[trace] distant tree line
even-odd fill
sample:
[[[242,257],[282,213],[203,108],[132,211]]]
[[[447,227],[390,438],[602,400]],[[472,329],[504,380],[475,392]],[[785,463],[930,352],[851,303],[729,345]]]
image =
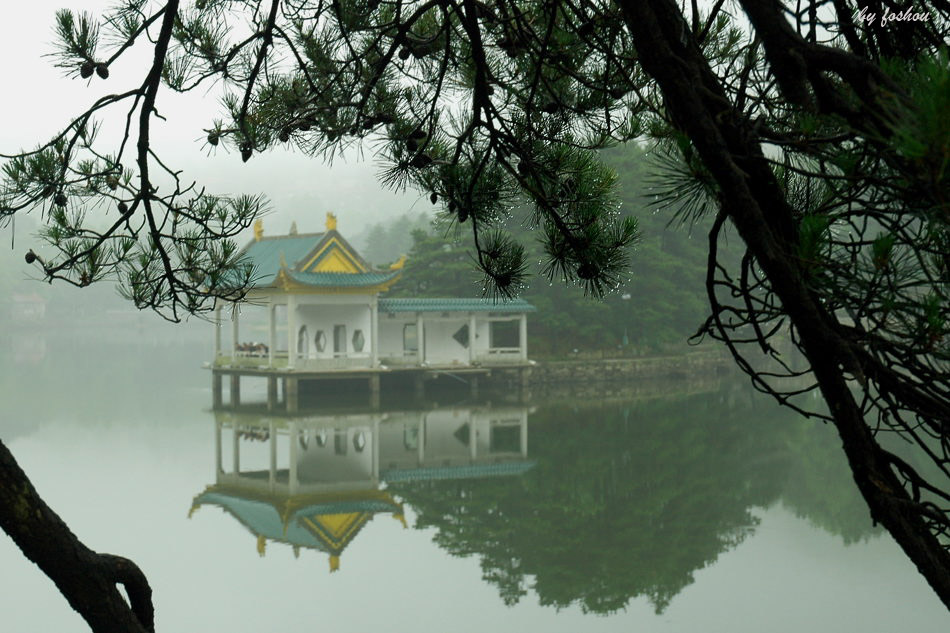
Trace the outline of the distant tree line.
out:
[[[410,251],[413,246],[413,232],[417,230],[427,230],[432,221],[432,216],[424,211],[416,214],[407,212],[394,219],[387,222],[378,222],[368,226],[351,241],[365,259],[377,266],[391,264]]]
[[[606,351],[632,355],[680,349],[703,322],[708,310],[704,280],[707,252],[704,227],[670,222],[674,214],[660,209],[653,192],[651,174],[662,166],[634,142],[602,153],[607,163],[617,171],[622,216],[637,218],[641,235],[635,251],[635,269],[627,274],[624,281],[601,299],[586,296],[581,284],[549,283],[540,275],[520,295],[538,309],[530,318],[529,345],[533,355],[567,355],[573,352]],[[438,219],[430,225],[416,224],[409,238],[410,216],[404,215],[388,225],[378,224],[370,228],[365,241],[368,259],[380,263],[398,258],[394,245],[411,242],[405,274],[391,294],[398,296],[442,297],[451,296],[482,296],[487,290],[473,258],[467,234],[458,234],[458,226]],[[507,228],[527,245],[529,261],[541,262],[543,245],[526,228],[513,224]]]

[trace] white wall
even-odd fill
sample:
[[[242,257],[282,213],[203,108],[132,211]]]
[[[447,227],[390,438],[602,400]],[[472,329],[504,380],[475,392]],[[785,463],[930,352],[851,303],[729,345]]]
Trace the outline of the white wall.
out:
[[[370,356],[372,330],[370,304],[372,299],[368,296],[358,296],[346,295],[341,297],[320,295],[306,296],[297,296],[296,322],[298,333],[301,327],[306,326],[308,339],[308,359],[326,359],[334,357],[334,329],[336,325],[345,325],[346,331],[344,353],[350,357],[366,357]],[[361,352],[354,351],[353,338],[356,330],[361,330],[365,341]],[[316,334],[322,330],[326,339],[325,349],[319,352],[315,343]]]
[[[489,329],[490,331],[490,322],[486,320],[476,320],[476,328],[475,326],[476,335],[474,341],[475,346],[474,351],[477,359],[479,354],[483,354],[487,352],[489,348],[490,338]]]
[[[427,318],[424,323],[425,337],[425,358],[428,363],[438,365],[469,364],[469,350],[457,342],[453,337],[454,333],[460,328],[468,324],[468,316],[463,316],[459,318],[433,320]]]
[[[306,437],[305,446],[298,446],[298,479],[302,484],[317,483],[340,483],[372,481],[374,469],[373,427],[351,427],[349,428],[333,428],[305,429],[301,431]],[[354,441],[359,434],[363,438],[362,451],[358,451]],[[325,439],[325,445],[320,447],[318,435]]]
[[[380,340],[379,351],[380,358],[390,357],[399,358],[403,357],[403,331],[404,325],[415,322],[415,315],[398,315],[392,319],[386,313],[380,313],[379,318],[378,335]]]
[[[421,314],[424,325],[425,339],[425,360],[431,365],[468,365],[470,356],[469,348],[461,345],[453,337],[456,331],[464,325],[470,324],[470,314],[452,314],[447,318],[438,313],[425,313]],[[417,315],[413,313],[399,313],[392,317],[382,312],[379,319],[379,335],[380,339],[379,354],[381,358],[404,358],[403,331],[405,325],[417,322]],[[474,330],[469,332],[469,345],[474,347],[473,351],[475,358],[484,357],[488,352],[491,340],[490,331],[492,321],[509,321],[516,326],[521,315],[513,315],[509,317],[489,317],[485,314],[475,314],[476,321]]]

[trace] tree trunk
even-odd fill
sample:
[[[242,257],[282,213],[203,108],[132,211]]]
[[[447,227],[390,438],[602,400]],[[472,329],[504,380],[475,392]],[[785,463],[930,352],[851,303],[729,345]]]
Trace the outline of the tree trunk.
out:
[[[81,615],[95,633],[152,633],[154,629],[151,590],[144,575],[132,561],[121,557],[94,552],[81,543],[59,516],[46,505],[5,445],[0,441],[0,526],[20,548],[26,557],[37,565],[53,581],[72,607]],[[127,603],[118,588],[117,583],[123,584],[131,604]]]
[[[806,355],[830,410],[855,480],[876,521],[884,526],[920,571],[943,602],[950,608],[950,554],[933,534],[922,517],[919,504],[910,497],[891,468],[883,450],[879,447],[848,387],[842,367],[858,366],[853,350],[834,327],[834,317],[825,313],[807,288],[791,250],[797,245],[793,215],[760,147],[738,116],[696,43],[689,36],[689,28],[673,0],[642,0],[620,3],[643,69],[655,80],[663,93],[665,105],[677,126],[685,132],[719,185],[721,206],[765,272],[799,336]]]

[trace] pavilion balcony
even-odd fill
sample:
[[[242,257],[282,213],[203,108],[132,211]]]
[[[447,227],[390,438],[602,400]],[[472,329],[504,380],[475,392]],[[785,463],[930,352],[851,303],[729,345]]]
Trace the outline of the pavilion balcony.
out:
[[[392,367],[418,366],[420,363],[419,352],[410,351],[399,353],[387,353],[382,355],[380,360],[381,364]]]
[[[265,353],[261,354],[257,353],[237,352],[233,354],[221,353],[216,356],[214,363],[215,367],[261,368],[280,369],[285,369],[288,364],[288,360],[286,351],[282,352],[275,352],[272,365],[269,354]]]
[[[525,362],[525,355],[523,350],[519,347],[499,347],[497,348],[491,348],[476,355],[475,362],[493,365],[509,363],[515,364]]]
[[[274,353],[273,365],[268,354],[239,352],[233,355],[229,354],[219,354],[213,366],[221,368],[225,367],[255,369],[268,369],[289,370],[288,356],[286,351],[278,351]],[[296,357],[293,371],[324,371],[372,368],[372,362],[369,355],[355,355],[353,356],[340,356],[333,358],[325,358],[315,359]]]
[[[295,370],[313,371],[348,370],[350,369],[372,368],[372,359],[367,355],[360,355],[358,356],[340,356],[333,358],[308,359],[300,358],[295,359]]]

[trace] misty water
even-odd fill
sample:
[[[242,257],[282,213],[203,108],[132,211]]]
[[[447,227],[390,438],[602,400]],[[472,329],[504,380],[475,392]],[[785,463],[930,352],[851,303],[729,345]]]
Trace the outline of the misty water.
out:
[[[253,404],[264,400],[264,384],[245,386],[240,410],[211,411],[211,375],[202,365],[210,353],[210,327],[201,324],[175,329],[132,320],[117,334],[108,325],[67,335],[9,330],[0,343],[0,434],[46,500],[90,548],[134,558],[153,587],[157,631],[261,631],[303,626],[330,630],[503,631],[947,631],[950,625],[946,611],[890,538],[872,525],[848,475],[832,429],[798,419],[748,390],[742,380],[728,377],[663,382],[633,391],[594,395],[489,393],[474,402],[463,389],[433,391],[424,402],[387,396],[377,411],[361,405],[358,397],[329,402],[318,396],[293,418]],[[88,629],[49,582],[4,535],[0,540],[0,630],[14,632],[83,631]]]

